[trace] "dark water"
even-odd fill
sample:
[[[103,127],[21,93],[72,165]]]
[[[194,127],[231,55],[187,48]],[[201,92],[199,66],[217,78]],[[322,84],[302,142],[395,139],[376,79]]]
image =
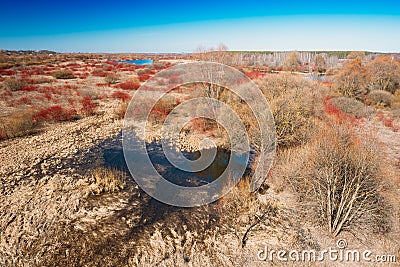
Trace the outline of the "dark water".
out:
[[[139,65],[151,65],[153,64],[153,60],[149,59],[142,59],[138,60],[121,60],[117,62],[121,63],[125,63]]]
[[[237,155],[226,149],[218,148],[214,161],[204,170],[197,172],[188,172],[177,168],[170,163],[164,154],[161,144],[154,142],[146,144],[148,155],[156,170],[167,180],[177,185],[191,187],[200,186],[211,182],[216,179],[218,179],[225,170],[231,159],[234,170],[244,168],[242,167],[248,168],[246,160],[243,155]],[[118,146],[119,145],[105,149],[103,152],[104,164],[108,167],[116,168],[124,171],[129,172],[128,168],[125,161],[122,145]],[[183,155],[190,160],[196,160],[200,155],[200,151],[194,152],[183,152]]]

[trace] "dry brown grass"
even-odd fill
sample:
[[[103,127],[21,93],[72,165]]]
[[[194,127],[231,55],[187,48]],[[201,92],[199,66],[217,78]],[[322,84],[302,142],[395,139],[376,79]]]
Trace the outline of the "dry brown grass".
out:
[[[119,76],[118,76],[115,74],[108,74],[104,79],[105,83],[110,84],[116,84],[119,80]]]
[[[26,84],[21,78],[13,77],[12,78],[8,78],[5,80],[4,80],[2,85],[3,89],[13,91],[18,91],[22,89]]]
[[[53,76],[57,79],[74,79],[75,77],[72,71],[68,70],[58,70],[53,73]]]
[[[3,134],[3,137],[7,138],[11,138],[23,136],[31,133],[34,129],[33,112],[29,110],[24,111],[16,112],[6,117],[0,119],[0,129]]]
[[[121,103],[121,105],[120,103],[116,109],[115,108],[114,114],[118,117],[116,118],[122,119],[124,118],[126,111],[128,107],[128,103]]]
[[[368,95],[367,100],[368,104],[370,104],[379,107],[390,107],[392,103],[394,98],[392,94],[390,92],[383,90],[372,90]]]
[[[92,181],[91,192],[95,194],[100,194],[106,192],[111,193],[117,192],[124,189],[126,185],[126,174],[118,170],[114,169],[99,167],[92,171],[92,178],[91,176]]]

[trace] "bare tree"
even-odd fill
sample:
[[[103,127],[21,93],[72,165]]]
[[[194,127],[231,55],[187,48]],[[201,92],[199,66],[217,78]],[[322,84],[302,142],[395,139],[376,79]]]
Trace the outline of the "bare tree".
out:
[[[325,73],[326,71],[326,62],[324,57],[320,54],[318,54],[314,59],[315,68],[313,69],[315,70],[320,74]]]
[[[291,73],[293,73],[297,68],[297,67],[301,66],[301,60],[300,60],[298,52],[294,51],[290,53],[286,60],[284,65],[290,69]]]
[[[379,56],[367,65],[367,69],[370,75],[370,90],[384,90],[393,93],[400,87],[400,64],[389,56]]]
[[[208,68],[206,64],[202,70],[203,76],[207,78],[207,80],[212,82],[208,83],[202,82],[201,84],[204,90],[205,96],[210,99],[221,100],[221,96],[223,89],[219,84],[220,84],[223,78],[223,68],[216,65],[212,68]],[[227,55],[227,46],[221,43],[216,49],[212,48],[199,47],[196,52],[194,56],[197,60],[212,62],[221,63],[226,63]],[[214,117],[217,118],[219,106],[215,106],[215,102],[211,101],[209,107],[212,109]],[[221,134],[219,124],[217,125],[219,134]]]

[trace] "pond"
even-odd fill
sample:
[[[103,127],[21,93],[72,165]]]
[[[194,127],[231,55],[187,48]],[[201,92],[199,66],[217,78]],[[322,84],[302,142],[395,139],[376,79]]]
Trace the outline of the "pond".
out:
[[[226,169],[230,161],[232,161],[232,169],[233,171],[242,169],[244,167],[248,172],[250,167],[243,154],[237,154],[225,149],[218,148],[214,161],[204,170],[196,172],[189,172],[181,170],[172,165],[166,157],[160,142],[152,142],[146,144],[147,153],[153,165],[156,169],[158,173],[162,175],[167,180],[177,185],[191,187],[200,186],[209,183],[218,178]],[[106,167],[110,167],[126,171],[128,173],[129,171],[126,165],[125,159],[120,141],[121,136],[119,136],[113,141],[110,140],[114,145],[103,150],[103,156]],[[183,153],[186,158],[190,160],[196,160],[200,155],[201,151],[191,152],[184,151]]]
[[[121,63],[125,63],[139,65],[151,65],[153,64],[153,60],[149,59],[139,59],[135,60],[121,60],[117,62]]]

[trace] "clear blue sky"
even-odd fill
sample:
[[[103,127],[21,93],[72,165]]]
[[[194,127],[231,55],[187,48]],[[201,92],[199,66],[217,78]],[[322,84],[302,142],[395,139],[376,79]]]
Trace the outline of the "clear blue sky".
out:
[[[15,1],[3,1],[0,19],[0,49],[46,49],[64,52],[192,52],[199,46],[215,46],[223,42],[231,50],[363,50],[389,52],[400,52],[400,0],[318,1],[314,0],[298,1],[272,1],[236,0],[168,1],[146,0],[136,1],[132,0],[122,1],[54,1],[44,0],[27,2]]]

